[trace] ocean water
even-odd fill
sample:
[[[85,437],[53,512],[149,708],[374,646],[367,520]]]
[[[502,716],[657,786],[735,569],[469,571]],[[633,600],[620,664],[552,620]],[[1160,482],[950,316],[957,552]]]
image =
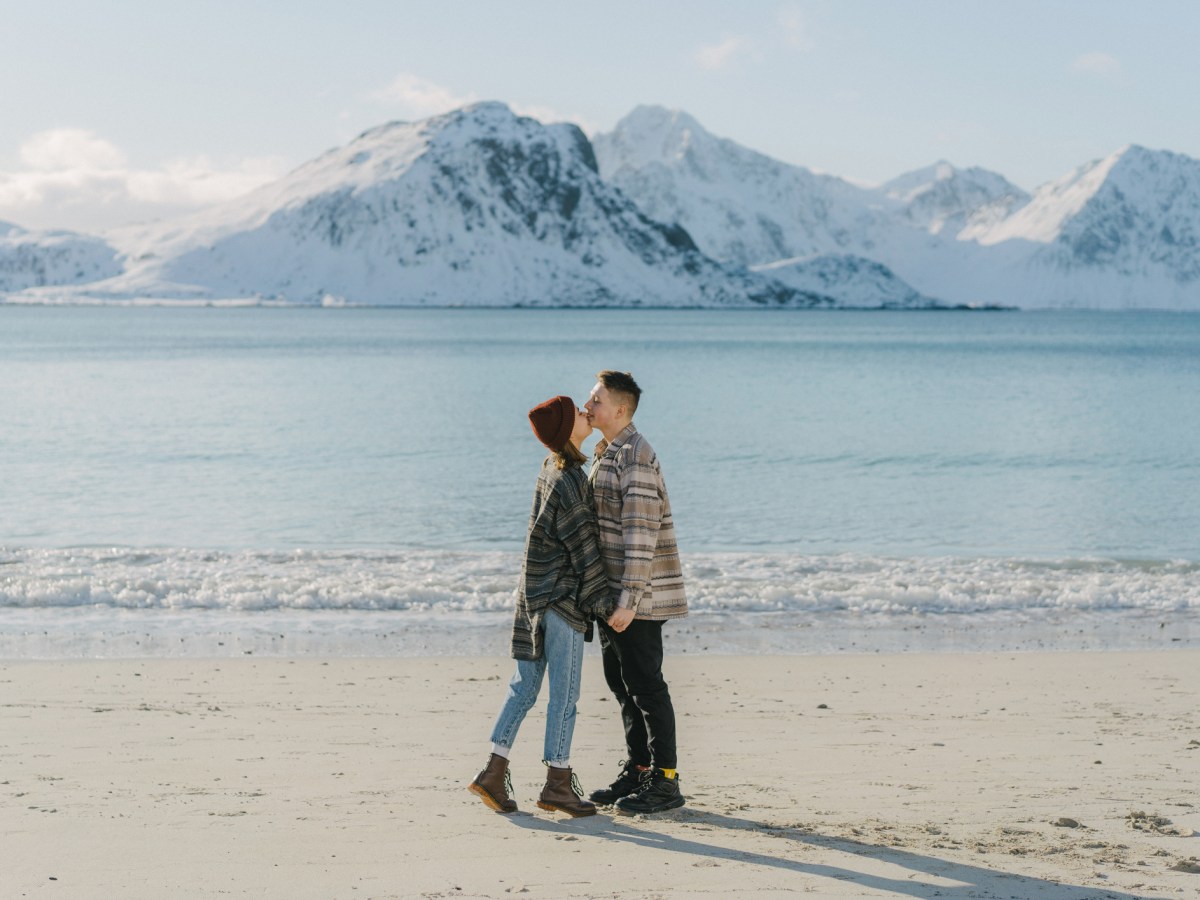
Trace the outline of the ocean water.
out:
[[[1194,645],[1200,638],[1200,329],[1200,316],[1150,313],[840,313],[684,311],[50,308],[0,306],[0,656],[268,653],[504,653],[505,620],[541,452],[526,423],[527,408],[559,392],[583,401],[600,367],[632,370],[646,391],[636,421],[660,454],[674,508],[695,616],[675,630],[685,649],[746,652]]]

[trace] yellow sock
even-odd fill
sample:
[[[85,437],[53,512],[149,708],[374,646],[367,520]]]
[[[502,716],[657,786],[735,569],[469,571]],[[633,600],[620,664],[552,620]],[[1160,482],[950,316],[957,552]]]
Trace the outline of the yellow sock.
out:
[[[663,774],[670,779],[675,779],[677,776],[677,769],[662,769]]]

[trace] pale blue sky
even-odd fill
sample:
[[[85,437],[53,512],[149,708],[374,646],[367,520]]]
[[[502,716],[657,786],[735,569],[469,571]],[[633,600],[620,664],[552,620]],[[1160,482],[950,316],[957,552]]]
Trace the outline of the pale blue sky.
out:
[[[593,2],[404,2],[400,0],[212,0],[187,4],[127,0],[4,0],[0,34],[0,219],[32,227],[98,228],[170,214],[230,196],[386,120],[418,118],[471,99],[500,99],[523,111],[606,131],[639,102],[686,109],[711,131],[784,160],[871,184],[943,158],[998,171],[1028,190],[1131,142],[1200,156],[1200,4],[1190,0],[950,2],[946,0],[789,0]]]

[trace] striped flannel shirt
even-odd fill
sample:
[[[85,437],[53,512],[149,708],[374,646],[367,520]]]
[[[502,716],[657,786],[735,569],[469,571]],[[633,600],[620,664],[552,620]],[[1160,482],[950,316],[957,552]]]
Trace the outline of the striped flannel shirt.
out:
[[[663,620],[685,616],[688,611],[670,504],[658,460],[653,448],[631,423],[610,442],[602,440],[597,444],[590,476],[599,527],[601,553],[610,588],[620,608],[635,610],[636,619]]]
[[[541,660],[543,653],[543,616],[551,606],[573,629],[591,639],[591,623],[594,617],[607,618],[613,605],[599,551],[597,530],[589,483],[580,466],[559,471],[552,455],[543,464],[536,486],[516,602],[510,654],[520,660]]]

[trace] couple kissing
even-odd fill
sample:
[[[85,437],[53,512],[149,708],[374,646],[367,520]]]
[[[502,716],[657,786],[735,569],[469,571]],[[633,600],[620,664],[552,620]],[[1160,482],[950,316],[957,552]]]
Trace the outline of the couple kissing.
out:
[[[595,814],[598,806],[613,806],[624,815],[656,813],[684,806],[677,769],[675,713],[662,671],[664,622],[688,614],[669,498],[655,451],[632,422],[643,392],[628,372],[602,371],[582,410],[567,396],[557,396],[531,409],[529,419],[537,439],[551,451],[538,474],[515,605],[510,653],[517,664],[491,735],[491,752],[486,765],[468,788],[498,813],[516,812],[508,761],[520,726],[537,699],[544,677],[550,682],[543,756],[547,778],[537,807],[581,817]],[[585,797],[569,761],[580,689],[584,643],[592,639],[593,625],[599,630],[604,676],[620,708],[627,747],[619,775],[612,784]],[[587,476],[581,444],[595,428],[601,432]]]

